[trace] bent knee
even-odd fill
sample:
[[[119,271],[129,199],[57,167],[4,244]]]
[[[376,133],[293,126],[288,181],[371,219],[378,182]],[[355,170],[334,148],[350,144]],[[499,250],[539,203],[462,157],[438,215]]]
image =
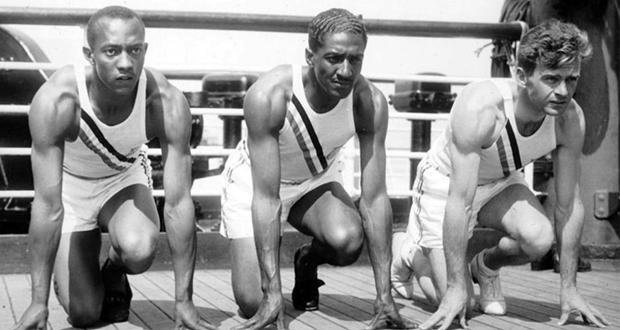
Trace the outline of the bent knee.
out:
[[[528,256],[532,260],[538,259],[546,254],[552,246],[554,239],[553,229],[549,221],[541,221],[534,225],[528,226],[521,231],[521,248]]]
[[[124,238],[124,240],[120,242],[120,252],[118,251],[128,274],[137,274],[146,271],[150,266],[154,258],[157,241],[156,236],[150,235],[138,236],[140,235],[132,235]]]
[[[249,294],[239,293],[235,293],[235,300],[239,308],[239,312],[240,316],[247,319],[252,317],[257,311],[261,301],[261,297],[255,295]]]
[[[356,261],[362,251],[364,239],[364,235],[360,228],[358,229],[343,229],[332,233],[332,240],[330,244],[334,251],[334,257],[333,264],[340,266],[344,266],[349,265]]]

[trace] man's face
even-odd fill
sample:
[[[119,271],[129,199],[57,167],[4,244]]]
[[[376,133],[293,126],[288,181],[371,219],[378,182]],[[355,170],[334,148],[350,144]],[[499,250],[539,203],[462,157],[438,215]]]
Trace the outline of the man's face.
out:
[[[580,59],[570,63],[566,64],[558,68],[551,69],[538,64],[532,74],[525,78],[525,85],[530,101],[535,107],[543,110],[547,115],[558,116],[564,113],[570,103],[575,92],[580,74]]]
[[[122,95],[126,95],[133,92],[138,82],[139,76],[143,68],[147,45],[144,40],[144,29],[138,20],[134,19],[108,18],[103,18],[99,22],[95,40],[90,54],[91,62],[94,66],[97,75],[100,81],[110,90]]]
[[[307,57],[308,63],[312,68],[317,81],[320,86],[326,94],[337,97],[343,98],[349,95],[355,82],[360,75],[363,61],[364,52],[366,44],[361,35],[344,32],[339,32],[326,35],[322,46],[315,51],[307,51]]]

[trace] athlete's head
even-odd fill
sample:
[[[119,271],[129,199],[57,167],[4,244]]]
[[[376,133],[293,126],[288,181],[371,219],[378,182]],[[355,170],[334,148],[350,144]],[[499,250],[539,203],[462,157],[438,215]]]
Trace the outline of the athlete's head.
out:
[[[592,50],[586,33],[573,24],[569,23],[561,22],[555,19],[551,19],[540,24],[529,30],[521,39],[519,46],[517,57],[517,66],[523,69],[526,74],[531,74],[538,65],[551,69],[554,69],[589,58],[592,52]]]
[[[308,41],[310,50],[315,51],[322,46],[326,35],[342,32],[346,32],[355,35],[359,35],[363,40],[365,44],[367,40],[367,34],[366,29],[361,17],[353,14],[345,9],[337,8],[333,8],[322,12],[315,16],[310,23],[308,29]]]
[[[306,51],[306,60],[318,84],[326,95],[342,98],[346,97],[351,91],[354,83],[360,75],[367,38],[366,30],[361,17],[354,15],[347,10],[334,8],[320,13],[310,22],[308,30],[309,38],[309,47]]]
[[[89,20],[86,30],[86,36],[88,47],[84,47],[83,51],[86,58],[94,67],[97,76],[102,84],[111,90],[121,94],[126,94],[133,91],[143,67],[147,45],[145,41],[145,27],[143,21],[135,12],[128,8],[119,6],[110,6],[102,9],[93,14]]]
[[[528,101],[535,109],[540,109],[549,115],[561,115],[567,108],[571,101],[577,87],[582,62],[590,57],[592,51],[586,33],[570,23],[566,23],[555,20],[549,20],[533,28],[522,37],[517,56],[517,68],[516,73],[518,82],[528,97]]]

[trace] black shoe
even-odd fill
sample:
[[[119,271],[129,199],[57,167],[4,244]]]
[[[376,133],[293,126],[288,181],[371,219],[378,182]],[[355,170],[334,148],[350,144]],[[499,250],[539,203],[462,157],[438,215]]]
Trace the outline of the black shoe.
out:
[[[554,267],[554,255],[556,255],[554,249],[550,249],[546,254],[539,259],[531,262],[531,270],[534,271],[539,271],[551,269]]]
[[[319,298],[319,293],[318,288],[326,283],[317,278],[317,267],[311,268],[306,264],[301,263],[300,260],[301,251],[306,246],[303,246],[297,250],[294,257],[295,285],[292,292],[292,301],[295,309],[303,311],[311,311],[318,310]]]
[[[105,322],[114,323],[127,321],[129,317],[129,312],[132,296],[132,292],[126,274],[117,270],[112,269],[111,260],[107,259],[101,270],[104,286],[104,297],[100,319]],[[122,290],[116,289],[120,287],[124,288]]]

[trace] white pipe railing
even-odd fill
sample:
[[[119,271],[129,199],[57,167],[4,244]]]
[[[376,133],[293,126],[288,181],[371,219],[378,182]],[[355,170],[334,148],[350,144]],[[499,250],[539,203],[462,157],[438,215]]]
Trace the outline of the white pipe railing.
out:
[[[396,119],[419,120],[427,120],[431,121],[438,120],[447,120],[449,115],[446,113],[416,113],[394,112],[391,111],[388,117]],[[192,115],[206,115],[229,116],[243,116],[243,110],[239,108],[191,108]],[[26,105],[0,105],[0,113],[19,114],[28,114],[30,106]]]
[[[220,72],[237,72],[260,73],[266,70],[253,67],[227,67],[227,70],[222,70],[220,66],[199,65],[201,66],[169,67],[158,67],[156,69],[168,77],[172,76],[176,79],[200,80],[206,75]],[[410,80],[423,82],[442,83],[448,83],[458,85],[464,85],[474,81],[484,80],[489,78],[477,77],[439,76],[430,75],[402,74],[395,75],[393,74],[375,74],[372,73],[363,75],[372,81],[384,83],[393,83],[399,80]],[[22,62],[0,61],[0,70],[45,70],[54,71],[68,64],[33,62]]]

